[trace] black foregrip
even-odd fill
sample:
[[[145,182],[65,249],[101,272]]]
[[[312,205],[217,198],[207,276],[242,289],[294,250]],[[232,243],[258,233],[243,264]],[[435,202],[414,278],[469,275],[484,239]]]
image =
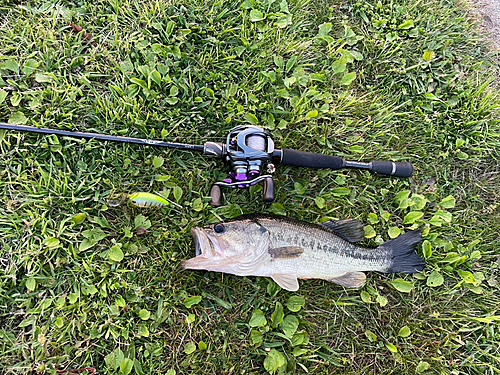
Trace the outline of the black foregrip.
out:
[[[345,167],[345,160],[339,157],[335,156],[300,151],[289,149],[282,149],[281,164],[285,165],[302,167],[315,168],[327,168],[336,170]]]
[[[371,161],[370,163],[371,167],[370,170],[376,173],[389,176],[402,177],[410,177],[413,172],[413,167],[411,163],[405,162],[378,161]]]

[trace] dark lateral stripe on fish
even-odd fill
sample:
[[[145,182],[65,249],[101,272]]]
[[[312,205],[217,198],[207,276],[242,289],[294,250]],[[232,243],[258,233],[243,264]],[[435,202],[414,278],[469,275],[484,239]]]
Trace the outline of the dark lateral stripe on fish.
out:
[[[360,247],[342,238],[338,238],[337,240],[345,241],[346,246],[342,246],[342,250],[341,250],[333,244],[321,241],[320,239],[312,237],[308,238],[303,237],[300,233],[295,232],[295,233],[289,235],[288,240],[293,243],[304,248],[308,247],[313,250],[333,253],[341,256],[355,259],[373,261],[383,259],[389,260],[390,253],[382,251],[378,248],[366,248]],[[275,233],[276,238],[281,242],[285,241],[285,237],[283,233]],[[315,224],[314,226],[310,226],[310,229],[315,230],[321,230],[324,228]],[[328,230],[326,230],[328,236],[336,236],[335,234]]]

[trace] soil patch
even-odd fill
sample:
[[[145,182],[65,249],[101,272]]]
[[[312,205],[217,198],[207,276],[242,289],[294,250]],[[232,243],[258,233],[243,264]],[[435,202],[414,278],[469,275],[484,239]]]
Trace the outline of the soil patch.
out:
[[[476,15],[481,22],[480,26],[487,36],[487,39],[491,41],[493,45],[491,45],[492,49],[500,50],[500,0],[470,0],[473,5],[473,10]]]

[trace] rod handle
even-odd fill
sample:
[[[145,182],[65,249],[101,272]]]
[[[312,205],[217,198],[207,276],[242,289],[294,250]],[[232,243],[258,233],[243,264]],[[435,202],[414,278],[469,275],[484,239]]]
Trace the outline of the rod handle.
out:
[[[383,175],[398,177],[406,178],[411,176],[413,172],[413,167],[411,163],[407,162],[401,162],[381,161],[376,160],[369,162],[370,166],[369,170],[372,172]]]
[[[346,168],[366,169],[371,172],[383,175],[406,178],[411,176],[413,172],[413,167],[411,163],[407,162],[403,162],[381,161],[375,160],[368,163],[347,161],[341,157],[321,154],[294,150],[290,149],[284,149],[276,151],[276,161],[280,162],[284,165],[312,168],[327,168],[335,170]]]
[[[281,164],[285,165],[301,167],[316,168],[327,168],[337,170],[345,167],[345,160],[340,157],[315,153],[300,151],[289,149],[281,149]]]

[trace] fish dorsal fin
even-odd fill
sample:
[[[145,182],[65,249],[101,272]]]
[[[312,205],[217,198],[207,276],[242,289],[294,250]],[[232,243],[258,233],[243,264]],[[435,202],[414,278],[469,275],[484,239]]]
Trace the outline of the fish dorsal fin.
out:
[[[289,291],[297,291],[299,288],[299,284],[296,275],[284,274],[274,273],[276,274],[271,275],[272,279],[282,288]]]
[[[339,277],[328,279],[328,281],[332,282],[345,287],[356,288],[360,287],[365,283],[366,279],[366,275],[362,272],[349,272]]]
[[[358,242],[364,240],[364,231],[363,226],[361,222],[355,219],[342,219],[344,220],[330,221],[324,222],[318,224],[330,230],[339,236],[350,242]]]
[[[297,246],[286,246],[282,247],[272,248],[268,250],[269,254],[272,256],[272,260],[283,259],[291,259],[299,257],[304,251],[305,250],[301,247]]]

